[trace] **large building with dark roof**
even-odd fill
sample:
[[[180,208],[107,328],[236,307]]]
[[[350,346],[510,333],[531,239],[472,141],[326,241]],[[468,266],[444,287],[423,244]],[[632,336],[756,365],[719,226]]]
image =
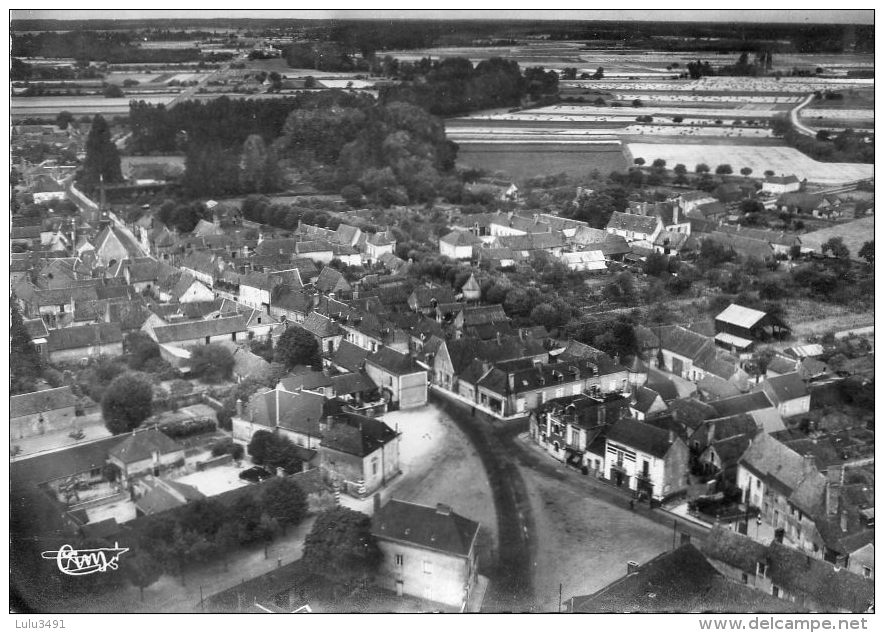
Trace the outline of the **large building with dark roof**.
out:
[[[376,352],[366,357],[364,368],[366,373],[378,387],[386,400],[402,409],[426,405],[427,400],[427,370],[417,364],[410,355],[401,353],[389,347],[383,346]]]
[[[384,557],[375,579],[379,585],[400,595],[406,594],[452,606],[464,611],[472,600],[478,577],[477,544],[480,524],[456,513],[446,504],[437,504],[436,508],[393,499],[376,513],[372,520],[372,532]]]
[[[370,495],[400,473],[399,454],[400,433],[386,425],[383,421],[352,413],[341,413],[328,417],[320,445],[320,465],[326,480],[339,484],[349,493],[358,496]]]
[[[684,490],[688,484],[688,463],[689,453],[687,445],[675,432],[627,418],[619,420],[606,434],[605,474],[616,486],[624,486],[632,490],[645,493],[652,498],[661,499]]]

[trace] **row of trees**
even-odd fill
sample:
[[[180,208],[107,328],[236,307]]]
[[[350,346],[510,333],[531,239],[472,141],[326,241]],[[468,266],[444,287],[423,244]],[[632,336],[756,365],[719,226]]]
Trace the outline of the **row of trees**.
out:
[[[443,116],[458,114],[480,109],[517,106],[526,95],[535,100],[545,97],[556,97],[558,93],[558,75],[553,71],[547,71],[539,67],[528,68],[522,73],[517,62],[496,57],[481,61],[474,66],[468,59],[456,57],[439,60],[423,59],[413,64],[400,64],[388,67],[390,73],[405,83],[382,87],[379,96],[381,103],[403,101],[421,106],[432,114]]]

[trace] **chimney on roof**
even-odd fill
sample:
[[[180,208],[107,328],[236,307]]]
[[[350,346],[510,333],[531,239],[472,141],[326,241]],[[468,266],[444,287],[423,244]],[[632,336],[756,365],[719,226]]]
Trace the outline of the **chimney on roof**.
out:
[[[815,468],[815,462],[814,458],[812,454],[804,454],[803,457],[803,469],[805,473],[811,473]]]
[[[840,528],[842,532],[846,532],[848,528],[848,512],[845,510],[843,510],[840,515]]]
[[[496,342],[499,347],[501,344],[501,336],[500,331],[497,331],[496,334]]]
[[[242,418],[243,414],[243,404],[242,400],[238,398],[236,401],[236,416]]]
[[[669,444],[673,444],[675,442],[675,438],[676,438],[674,430],[670,429],[668,433],[668,440]]]
[[[627,575],[637,572],[640,566],[638,562],[632,561],[628,561],[627,564]]]
[[[437,503],[436,508],[436,513],[440,515],[447,516],[451,515],[451,510],[450,506],[441,503]]]
[[[830,466],[827,472],[826,493],[826,512],[828,516],[833,516],[837,514],[839,505],[841,485],[843,484],[843,466],[839,465],[835,466]]]

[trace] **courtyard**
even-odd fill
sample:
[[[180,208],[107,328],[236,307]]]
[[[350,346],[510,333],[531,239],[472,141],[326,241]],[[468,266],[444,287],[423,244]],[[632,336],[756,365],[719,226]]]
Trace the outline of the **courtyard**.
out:
[[[449,505],[453,511],[481,524],[479,540],[482,557],[479,565],[489,562],[489,555],[498,547],[497,517],[487,476],[476,450],[447,414],[432,404],[418,408],[387,413],[382,418],[386,424],[400,432],[400,466],[403,473],[379,492],[383,504],[392,498],[430,506],[442,503]],[[341,504],[371,515],[373,509],[372,497],[361,500],[342,495]]]

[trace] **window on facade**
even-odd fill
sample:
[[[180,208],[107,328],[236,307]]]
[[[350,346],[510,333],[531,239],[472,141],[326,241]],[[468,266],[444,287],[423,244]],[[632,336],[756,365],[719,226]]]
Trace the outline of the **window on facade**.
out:
[[[748,576],[746,573],[742,573],[741,580],[743,584],[748,584]]]
[[[402,567],[404,563],[404,558],[402,554],[396,554],[395,557],[395,565],[398,567]]]
[[[424,560],[423,563],[423,573],[427,574],[431,574],[432,572],[432,563],[428,560]]]
[[[648,477],[649,475],[649,463],[647,460],[643,460],[642,468],[642,472],[643,476]]]
[[[759,562],[758,561],[756,571],[756,575],[763,577],[766,577],[767,566],[765,563]]]
[[[761,482],[760,480],[756,480],[756,489],[759,489],[761,486]]]
[[[871,578],[872,576],[872,571],[871,567],[863,566],[863,576],[866,578]]]
[[[372,461],[372,474],[376,475],[378,471],[378,462],[376,459]]]
[[[772,595],[775,597],[780,597],[780,588],[773,584],[772,589]]]

